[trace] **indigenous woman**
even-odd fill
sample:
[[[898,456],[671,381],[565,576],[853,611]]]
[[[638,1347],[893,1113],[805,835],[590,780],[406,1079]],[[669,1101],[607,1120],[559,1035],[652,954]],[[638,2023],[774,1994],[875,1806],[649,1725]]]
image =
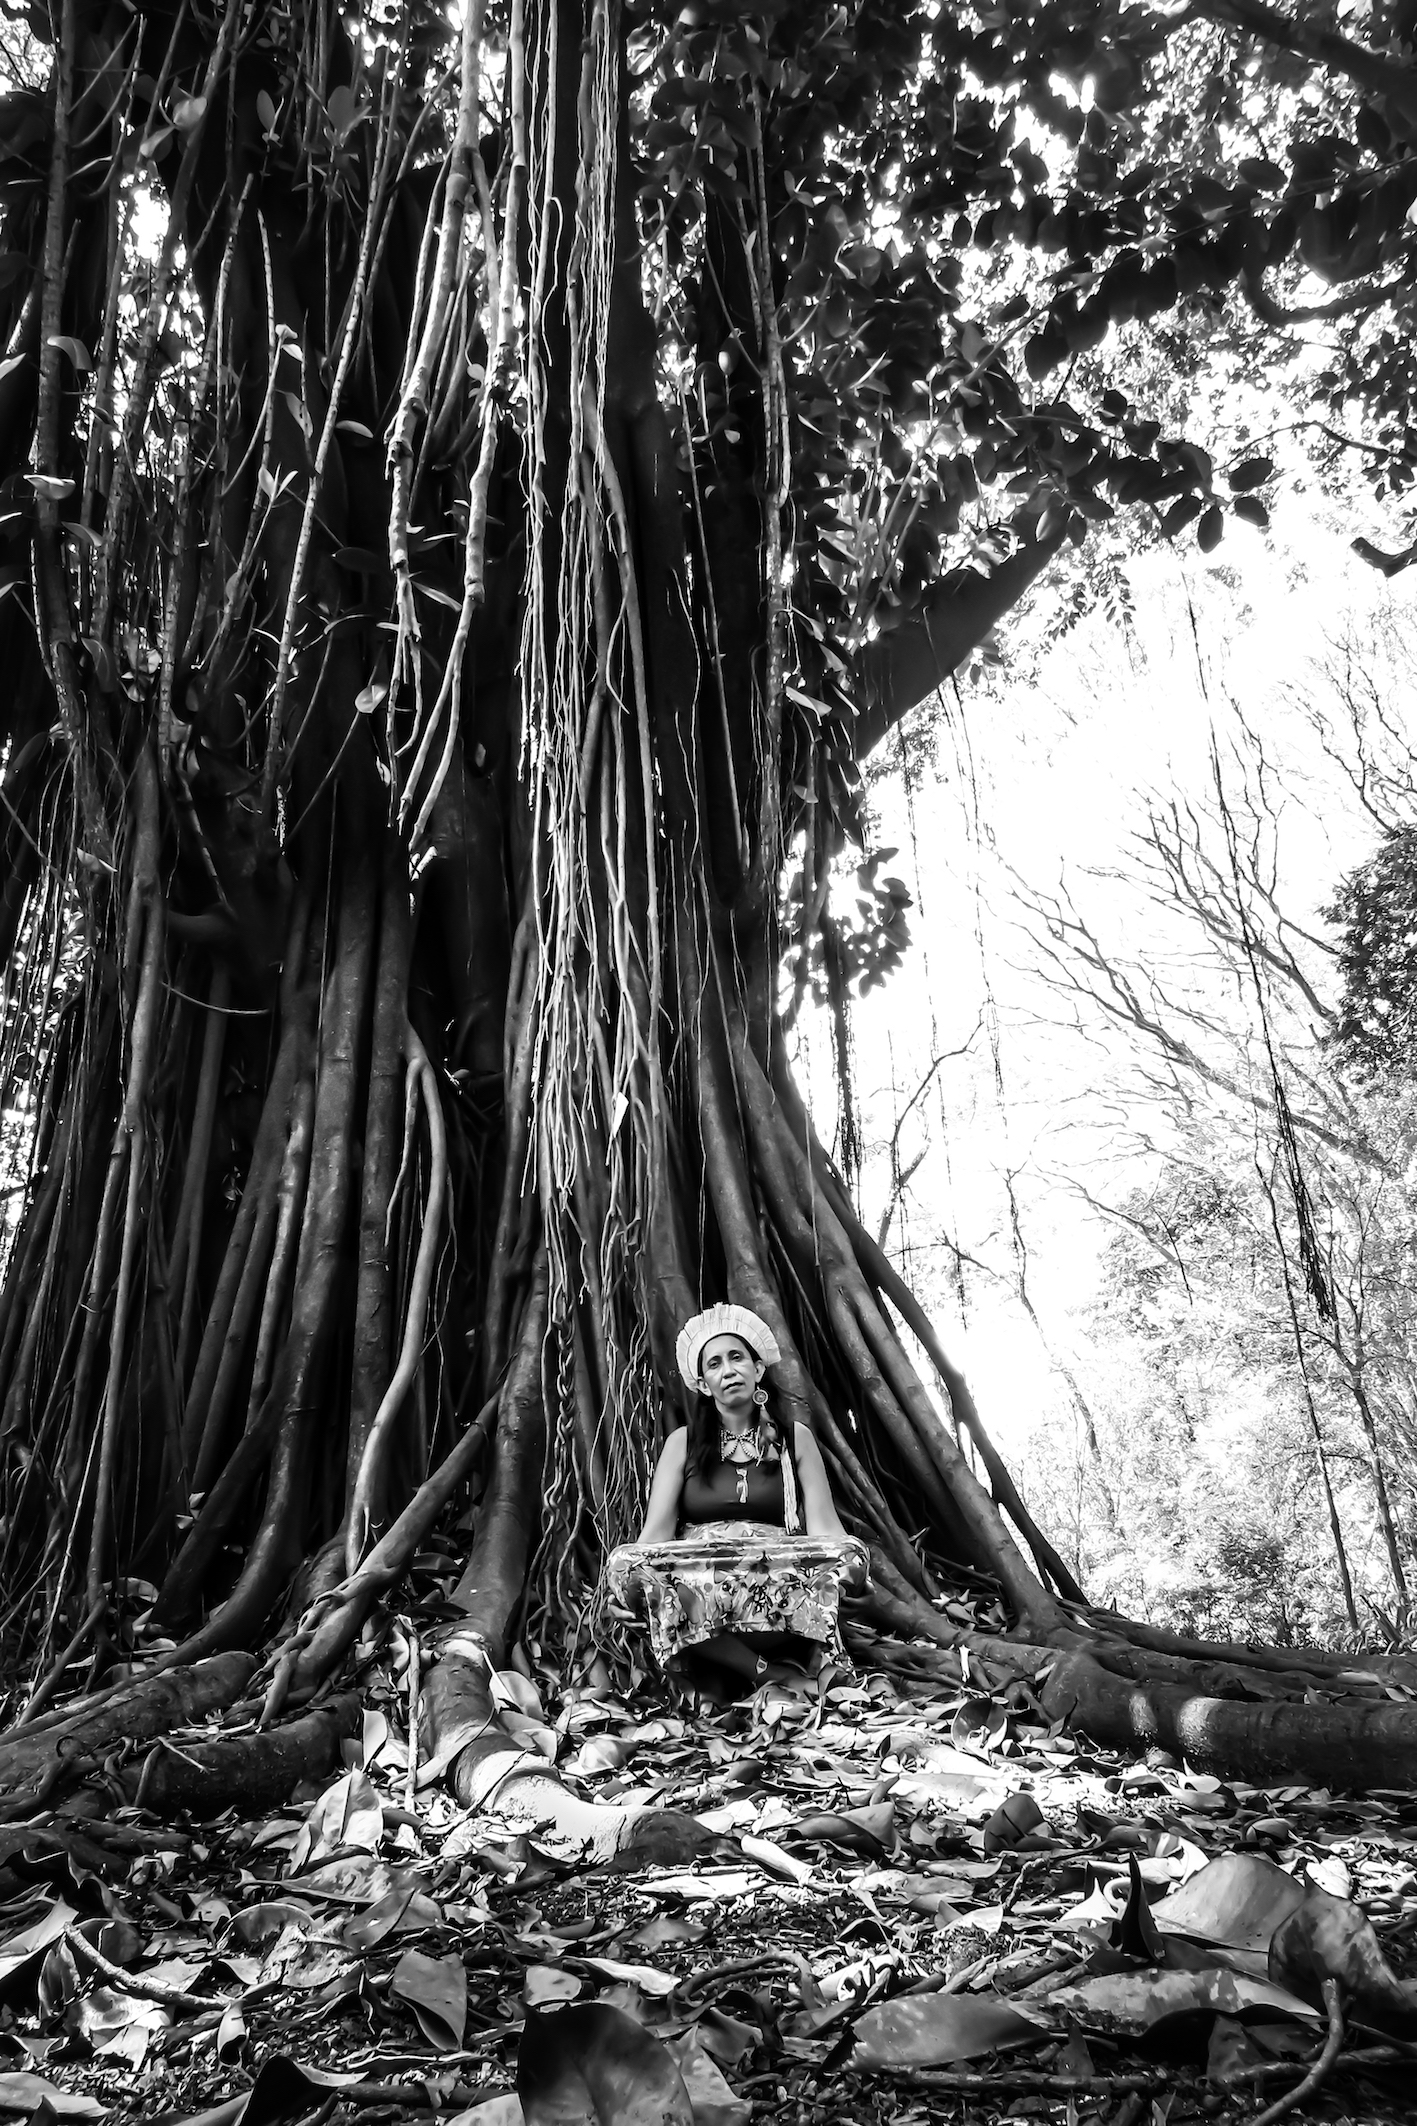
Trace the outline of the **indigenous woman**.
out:
[[[655,1655],[667,1670],[702,1674],[704,1662],[742,1683],[766,1678],[773,1662],[813,1660],[824,1650],[843,1658],[836,1617],[841,1584],[860,1585],[866,1577],[866,1550],[841,1527],[818,1445],[806,1425],[787,1426],[774,1410],[764,1376],[781,1354],[770,1327],[747,1308],[720,1304],[690,1319],[675,1346],[681,1374],[697,1399],[689,1424],[669,1435],[655,1472],[640,1541],[616,1551],[606,1567],[610,1591],[623,1602],[643,1602]]]

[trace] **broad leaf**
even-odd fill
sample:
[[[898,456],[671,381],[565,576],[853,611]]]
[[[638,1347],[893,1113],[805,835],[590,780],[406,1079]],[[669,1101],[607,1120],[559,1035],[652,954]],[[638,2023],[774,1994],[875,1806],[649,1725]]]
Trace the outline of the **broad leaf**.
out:
[[[1269,1949],[1269,1973],[1276,1982],[1317,2002],[1324,1978],[1337,1979],[1346,2003],[1361,2019],[1405,2035],[1417,2028],[1417,1986],[1400,1981],[1387,1961],[1370,1921],[1356,1906],[1321,1889],[1310,1889],[1299,1907],[1277,1928]]]
[[[849,2061],[854,2072],[869,2067],[930,2066],[976,2058],[1001,2050],[1044,2041],[1053,2034],[1050,2028],[998,1998],[973,1995],[929,1994],[895,1999],[868,2009],[854,2026],[855,2042]]]
[[[585,1957],[584,1961],[609,1979],[638,1986],[642,1992],[652,1997],[663,1997],[674,1991],[678,1982],[674,1974],[643,1964],[621,1962],[596,1955]]]
[[[47,344],[65,353],[77,372],[86,372],[92,368],[92,360],[89,351],[82,341],[72,336],[58,334],[50,336]]]
[[[667,2046],[679,2069],[690,2101],[695,2126],[751,2126],[752,2104],[735,2094],[715,2060],[705,2051],[698,2029],[692,2029]]]
[[[428,2040],[443,2050],[457,2050],[462,2044],[467,2012],[467,1975],[460,1957],[453,1956],[436,1959],[411,1949],[402,1956],[392,1975],[390,1994],[408,2003]]]
[[[1048,1996],[1049,2010],[1069,2017],[1085,2027],[1109,2034],[1139,2035],[1176,2018],[1218,2014],[1237,2016],[1256,2009],[1272,2019],[1281,2015],[1309,2021],[1315,2015],[1309,2005],[1284,1988],[1225,1968],[1179,1971],[1167,1969],[1110,1973],[1057,1989]]]
[[[367,1910],[344,1924],[341,1937],[346,1946],[360,1953],[366,1953],[392,1933],[414,1931],[438,1926],[443,1918],[439,1905],[420,1891],[414,1882],[406,1882],[393,1888]]]
[[[370,1853],[376,1851],[383,1834],[383,1814],[378,1795],[364,1771],[351,1769],[334,1782],[313,1806],[291,1853],[292,1873],[314,1866],[350,1849]]]
[[[443,2116],[442,2126],[523,2126],[524,2116],[520,2100],[514,2093],[491,2098],[457,2113]]]
[[[25,1990],[30,1979],[37,1973],[46,1953],[78,1919],[78,1913],[61,1899],[51,1905],[30,1925],[9,1937],[0,1947],[0,2000],[10,2000]]]
[[[582,1981],[576,1974],[548,1965],[531,1965],[526,1970],[523,1983],[523,1999],[528,2008],[539,2008],[575,2000],[582,1990]]]
[[[233,1931],[240,1940],[248,1944],[255,1944],[274,1939],[288,1927],[313,1929],[316,1924],[316,1914],[310,1906],[294,1900],[270,1899],[251,1905],[236,1913],[232,1920]]]
[[[1189,1935],[1239,1951],[1265,1953],[1278,1926],[1304,1901],[1303,1887],[1274,1863],[1257,1855],[1230,1852],[1222,1855],[1194,1874],[1183,1886],[1152,1907],[1151,1917],[1159,1931]]]
[[[693,2111],[680,2069],[661,2043],[625,2013],[596,2003],[565,2008],[553,2014],[529,2012],[518,2053],[517,2087],[528,2126],[692,2126]]]
[[[5,2071],[0,2073],[0,2112],[20,2113],[28,2117],[44,2117],[43,2106],[57,2119],[97,2120],[104,2116],[106,2107],[95,2098],[61,2088],[34,2073]]]

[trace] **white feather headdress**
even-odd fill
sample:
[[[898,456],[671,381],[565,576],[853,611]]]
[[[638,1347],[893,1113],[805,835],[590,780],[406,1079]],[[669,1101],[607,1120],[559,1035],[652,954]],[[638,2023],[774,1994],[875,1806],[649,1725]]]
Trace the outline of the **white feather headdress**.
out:
[[[676,1357],[682,1377],[691,1389],[698,1390],[700,1386],[700,1361],[704,1347],[714,1337],[736,1334],[765,1365],[779,1363],[782,1354],[774,1334],[766,1322],[750,1309],[731,1303],[720,1303],[691,1318],[681,1330],[676,1343]]]

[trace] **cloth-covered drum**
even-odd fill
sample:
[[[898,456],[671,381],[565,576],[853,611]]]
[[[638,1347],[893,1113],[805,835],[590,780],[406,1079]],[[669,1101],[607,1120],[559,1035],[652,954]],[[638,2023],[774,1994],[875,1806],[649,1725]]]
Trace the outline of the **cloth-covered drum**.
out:
[[[819,1644],[844,1661],[837,1616],[841,1585],[862,1557],[858,1542],[791,1534],[759,1523],[729,1521],[699,1527],[673,1542],[625,1544],[612,1553],[604,1568],[608,1591],[621,1605],[645,1612],[654,1655],[666,1667],[679,1653],[724,1635],[751,1632],[790,1633]]]

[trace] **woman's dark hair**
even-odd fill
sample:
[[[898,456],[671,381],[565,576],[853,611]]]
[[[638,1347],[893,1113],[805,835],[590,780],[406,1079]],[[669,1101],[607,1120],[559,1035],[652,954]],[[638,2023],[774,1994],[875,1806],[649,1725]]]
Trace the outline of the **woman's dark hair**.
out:
[[[688,1419],[685,1474],[705,1478],[721,1461],[720,1444],[721,1428],[717,1408],[707,1391],[701,1389]],[[775,1399],[769,1387],[769,1401],[761,1410],[761,1419],[781,1454],[789,1451],[785,1427],[775,1408]],[[769,1386],[765,1378],[762,1385]]]

